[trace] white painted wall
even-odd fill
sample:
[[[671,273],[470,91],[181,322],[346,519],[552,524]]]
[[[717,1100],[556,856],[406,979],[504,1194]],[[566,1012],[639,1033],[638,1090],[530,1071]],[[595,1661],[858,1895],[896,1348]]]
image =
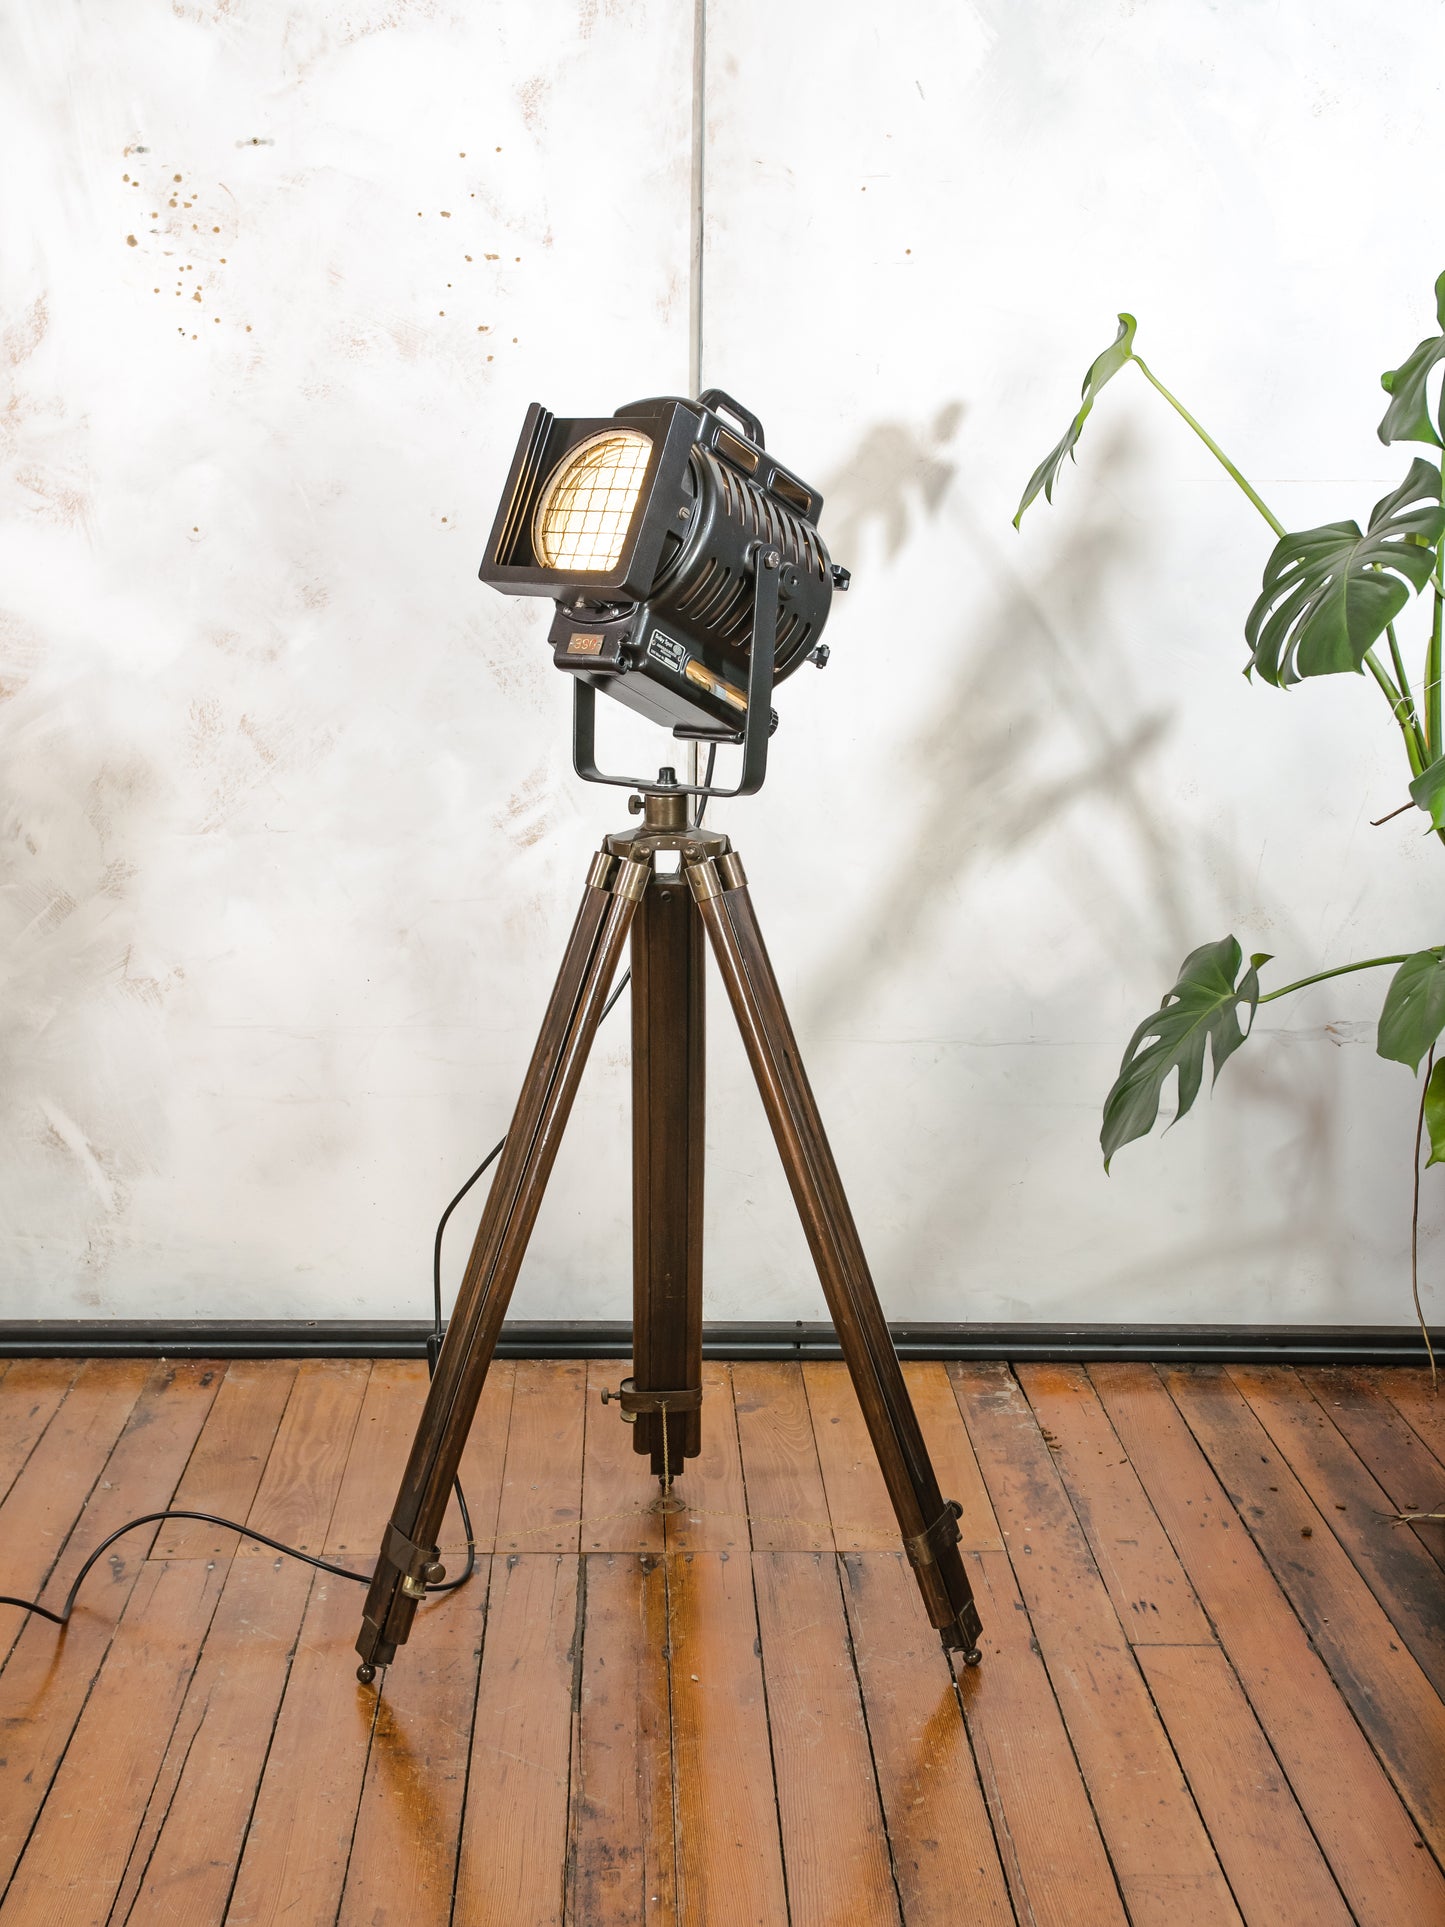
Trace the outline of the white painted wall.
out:
[[[1385,706],[1347,678],[1282,695],[1243,683],[1239,632],[1270,538],[1229,482],[1131,370],[1105,395],[1056,503],[1008,527],[1022,481],[1065,424],[1083,369],[1130,306],[1147,354],[1294,525],[1363,512],[1406,463],[1374,440],[1379,376],[1426,331],[1445,245],[1427,185],[1440,153],[1445,19],[1424,0],[1392,8],[1390,32],[1345,0],[1156,5],[707,0],[703,375],[756,407],[781,453],[829,493],[823,529],[856,580],[831,622],[832,666],[787,685],[767,792],[717,815],[738,839],[890,1314],[918,1319],[1404,1321],[1412,1097],[1407,1072],[1374,1058],[1370,1021],[1383,981],[1349,979],[1263,1013],[1260,1037],[1178,1131],[1098,1167],[1098,1107],[1126,1038],[1192,945],[1232,929],[1291,974],[1439,938],[1439,857],[1410,818],[1369,829],[1404,793]],[[542,607],[483,591],[473,573],[526,401],[587,413],[687,382],[694,7],[681,0],[530,0],[529,5],[144,7],[45,0],[0,22],[0,251],[9,378],[0,538],[0,1195],[2,1316],[422,1316],[435,1212],[505,1123],[590,851],[622,800],[576,783]],[[822,1304],[720,994],[713,999],[708,1315],[818,1318]],[[603,1036],[514,1307],[523,1316],[624,1316],[628,1305],[627,1032],[621,1011]]]

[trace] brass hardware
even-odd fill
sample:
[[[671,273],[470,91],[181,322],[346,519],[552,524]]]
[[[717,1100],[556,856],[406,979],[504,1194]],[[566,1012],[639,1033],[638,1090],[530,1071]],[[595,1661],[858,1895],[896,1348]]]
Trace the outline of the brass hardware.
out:
[[[587,884],[590,889],[608,889],[618,859],[604,850],[596,853],[589,868],[587,876]]]
[[[684,865],[726,852],[730,847],[728,838],[720,831],[693,826],[685,821],[677,829],[652,829],[645,820],[638,828],[610,834],[604,839],[604,849],[610,854],[635,861],[650,857],[658,851],[676,851],[682,854]]]
[[[624,1422],[633,1423],[639,1414],[657,1412],[678,1413],[700,1410],[702,1399],[702,1387],[657,1391],[637,1391],[632,1377],[622,1379],[618,1390],[602,1389],[601,1399],[604,1404],[618,1402]]]
[[[719,877],[717,863],[709,857],[701,861],[686,867],[685,874],[696,902],[700,904],[713,898],[721,893],[723,886]]]
[[[651,876],[651,866],[649,861],[627,861],[619,863],[618,872],[611,885],[612,895],[634,902],[640,901],[646,889]]]
[[[725,888],[732,890],[745,888],[747,880],[740,857],[734,850],[723,854],[717,861],[717,870]]]
[[[747,697],[695,658],[689,658],[684,671],[685,678],[744,715],[747,709]]]
[[[383,1554],[402,1572],[401,1589],[409,1598],[419,1599],[425,1596],[429,1586],[440,1583],[446,1576],[445,1568],[439,1561],[437,1548],[426,1549],[408,1537],[391,1524],[388,1529]]]
[[[689,826],[688,816],[689,796],[684,790],[670,793],[649,790],[643,797],[643,826],[646,830],[670,832],[685,831]]]
[[[957,1501],[946,1501],[944,1511],[923,1532],[903,1540],[904,1549],[912,1565],[916,1568],[936,1563],[937,1555],[946,1548],[957,1544],[961,1536],[958,1523],[962,1508]]]

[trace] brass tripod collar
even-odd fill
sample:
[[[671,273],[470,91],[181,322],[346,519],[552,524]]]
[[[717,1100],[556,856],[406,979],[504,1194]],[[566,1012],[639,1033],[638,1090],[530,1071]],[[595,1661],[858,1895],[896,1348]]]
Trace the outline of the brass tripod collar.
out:
[[[703,1396],[701,1386],[668,1390],[637,1390],[632,1377],[622,1379],[619,1390],[604,1389],[600,1395],[604,1404],[615,1400],[620,1405],[623,1418],[630,1421],[640,1414],[658,1412],[688,1412],[700,1410]]]
[[[606,847],[594,856],[588,874],[588,886],[633,901],[641,899],[651,875],[650,862],[645,858],[635,858],[630,851],[613,852]]]
[[[728,839],[722,832],[691,826],[676,828],[653,828],[644,824],[635,829],[610,835],[603,840],[603,852],[649,866],[654,853],[665,851],[680,851],[683,869],[726,854],[732,849]]]
[[[727,891],[746,888],[746,877],[740,857],[736,852],[729,849],[704,860],[686,864],[687,877],[696,902],[701,903]]]

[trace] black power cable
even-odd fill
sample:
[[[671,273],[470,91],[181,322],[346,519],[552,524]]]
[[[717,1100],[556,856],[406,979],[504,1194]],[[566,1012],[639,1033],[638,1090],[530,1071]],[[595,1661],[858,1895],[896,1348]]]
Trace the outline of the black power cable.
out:
[[[371,1575],[358,1573],[288,1545],[238,1522],[206,1512],[186,1509],[167,1509],[135,1517],[115,1529],[96,1547],[81,1566],[58,1613],[37,1602],[0,1594],[0,1603],[46,1619],[65,1630],[82,1583],[102,1555],[123,1535],[144,1525],[178,1519],[216,1524],[332,1575],[361,1584],[369,1584]],[[505,1148],[505,1135],[491,1150],[444,1209],[436,1229],[433,1254],[433,1331],[427,1343],[428,1374],[433,1376],[444,1333],[441,1298],[441,1261],[443,1236],[452,1214]],[[467,1547],[466,1567],[458,1577],[426,1586],[428,1596],[457,1589],[474,1576],[477,1553],[472,1524],[459,1477],[453,1482]],[[630,983],[630,968],[619,981],[597,1021],[602,1024]],[[711,785],[717,745],[710,745],[703,785]],[[694,827],[700,827],[708,798],[702,796],[694,817]]]

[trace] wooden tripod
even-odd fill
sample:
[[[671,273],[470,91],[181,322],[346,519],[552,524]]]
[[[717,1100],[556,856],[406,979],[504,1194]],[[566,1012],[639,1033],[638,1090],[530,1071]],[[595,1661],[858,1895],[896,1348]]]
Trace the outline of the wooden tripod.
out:
[[[579,1081],[629,932],[632,944],[634,1159],[634,1370],[619,1395],[624,1417],[635,1420],[634,1445],[660,1477],[700,1451],[702,1220],[704,1133],[704,930],[723,977],[923,1600],[945,1646],[976,1664],[981,1623],[958,1551],[958,1506],[943,1500],[754,913],[741,863],[725,836],[689,824],[687,795],[648,793],[641,827],[607,839],[595,858],[479,1227],[371,1581],[357,1644],[363,1681],[392,1661],[428,1588],[444,1578],[436,1544],[457,1467]],[[654,857],[665,850],[680,854],[677,875],[655,873]]]

